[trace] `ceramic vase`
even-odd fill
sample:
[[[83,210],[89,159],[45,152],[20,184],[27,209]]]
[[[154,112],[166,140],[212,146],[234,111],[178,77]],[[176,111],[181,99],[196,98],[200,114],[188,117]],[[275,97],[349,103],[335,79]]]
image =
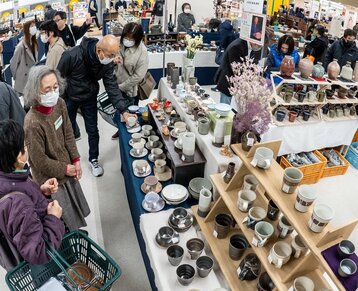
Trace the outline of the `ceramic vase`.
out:
[[[301,77],[306,79],[307,78],[310,76],[313,70],[314,65],[313,64],[308,58],[303,58],[305,59],[301,59],[299,63],[299,70],[301,74]]]
[[[195,70],[194,59],[190,59],[186,57],[186,54],[183,54],[182,67],[182,76],[185,78],[188,73],[186,73],[187,67],[189,67],[191,71],[192,77],[194,76],[195,72]]]
[[[295,70],[295,66],[293,58],[290,56],[285,56],[282,62],[281,63],[280,68],[280,72],[283,77],[290,78],[293,74]]]
[[[175,63],[172,63],[168,62],[167,65],[167,72],[166,70],[167,76],[167,80],[170,81],[171,72],[172,68],[176,67],[175,66]]]
[[[323,78],[324,74],[325,74],[325,70],[321,62],[318,62],[317,64],[313,66],[312,76],[315,78],[319,79]]]
[[[231,162],[228,165],[226,172],[223,178],[225,183],[229,183],[233,177],[235,173],[235,163]]]
[[[244,151],[249,151],[252,147],[257,141],[256,135],[252,132],[251,131],[247,131],[242,135],[241,140],[242,147]]]
[[[171,77],[172,87],[170,88],[175,89],[176,89],[177,84],[179,84],[179,68],[173,67],[171,71]]]
[[[358,61],[356,61],[355,66],[355,68],[353,74],[353,80],[358,81]]]
[[[336,80],[339,75],[340,71],[340,66],[335,58],[328,66],[327,69],[327,71],[329,79],[334,80]]]
[[[342,67],[341,73],[341,77],[346,80],[351,81],[353,78],[353,70],[351,66],[351,62],[347,62],[347,64],[346,65]]]

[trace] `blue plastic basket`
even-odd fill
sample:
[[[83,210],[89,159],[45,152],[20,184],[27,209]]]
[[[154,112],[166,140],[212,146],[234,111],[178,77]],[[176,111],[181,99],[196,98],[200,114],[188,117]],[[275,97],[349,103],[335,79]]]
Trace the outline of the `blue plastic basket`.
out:
[[[357,153],[353,150],[353,146],[354,148],[358,148],[358,142],[353,142],[349,148],[349,149],[346,155],[346,158],[354,168],[358,169],[358,157]]]

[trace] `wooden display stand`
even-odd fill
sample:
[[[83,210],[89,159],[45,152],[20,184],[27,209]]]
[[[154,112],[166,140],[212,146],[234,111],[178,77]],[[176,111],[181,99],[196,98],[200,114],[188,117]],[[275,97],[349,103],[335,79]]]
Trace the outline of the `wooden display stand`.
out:
[[[225,183],[221,174],[211,175],[212,182],[220,196],[205,219],[197,216],[197,205],[192,208],[200,227],[228,283],[231,290],[255,290],[257,281],[242,281],[238,279],[237,271],[240,261],[234,261],[230,259],[228,252],[230,236],[234,233],[240,232],[244,234],[252,248],[247,250],[244,255],[254,252],[262,263],[262,271],[266,270],[276,286],[278,290],[287,291],[292,285],[295,278],[304,275],[309,277],[315,282],[315,290],[322,288],[328,288],[329,284],[324,279],[323,274],[327,273],[339,290],[345,290],[322,255],[321,252],[349,236],[358,222],[357,220],[334,230],[329,224],[321,233],[315,233],[310,230],[307,224],[312,212],[312,205],[307,213],[301,213],[295,210],[294,205],[296,198],[296,194],[285,194],[281,190],[283,175],[283,170],[274,159],[269,170],[257,169],[250,164],[257,147],[265,146],[271,148],[276,157],[280,146],[281,141],[260,144],[256,144],[249,153],[243,151],[240,145],[233,145],[232,149],[239,157],[243,163],[240,169],[234,176],[229,184]],[[241,212],[237,207],[238,191],[242,188],[243,177],[248,174],[254,174],[260,184],[257,191],[257,198],[253,205],[266,208],[270,199],[272,199],[310,250],[306,255],[297,259],[293,258],[279,270],[270,264],[267,258],[270,250],[278,238],[275,234],[271,237],[266,246],[260,248],[251,244],[255,232],[247,228],[243,220],[247,217],[247,213]],[[213,235],[215,220],[215,216],[220,213],[230,213],[238,224],[225,239],[218,239]],[[292,238],[288,237],[282,241],[291,242]],[[276,230],[277,222],[270,221]]]

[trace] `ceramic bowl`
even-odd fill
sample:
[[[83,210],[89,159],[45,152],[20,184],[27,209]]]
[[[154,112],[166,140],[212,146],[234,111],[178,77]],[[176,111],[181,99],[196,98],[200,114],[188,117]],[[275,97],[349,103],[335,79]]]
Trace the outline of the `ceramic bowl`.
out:
[[[203,178],[197,177],[199,178],[195,178],[190,181],[188,189],[190,193],[195,199],[199,199],[200,191],[204,188],[210,191],[211,191],[213,186],[212,185],[209,179]]]
[[[131,106],[129,106],[128,109],[129,112],[134,114],[135,113],[139,110],[139,106],[133,105]]]
[[[208,104],[207,105],[209,111],[214,111],[216,106],[216,104],[212,103]]]
[[[218,115],[223,116],[228,116],[232,109],[232,107],[230,105],[222,103],[220,103],[215,105],[215,110]]]

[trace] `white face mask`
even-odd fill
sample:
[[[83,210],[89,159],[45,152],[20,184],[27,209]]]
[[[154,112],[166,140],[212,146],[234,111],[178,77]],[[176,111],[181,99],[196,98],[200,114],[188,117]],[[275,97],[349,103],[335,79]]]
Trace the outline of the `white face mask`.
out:
[[[48,93],[41,95],[41,100],[40,104],[45,107],[54,107],[57,103],[59,96],[59,91],[57,88],[56,90],[48,92]]]
[[[29,30],[30,35],[34,36],[35,34],[36,36],[37,30],[36,26],[31,26]]]
[[[45,34],[41,34],[40,39],[41,37],[41,41],[44,43],[47,43],[48,41],[48,36]]]
[[[184,13],[189,14],[191,11],[191,9],[187,8],[185,8],[184,11]]]
[[[106,57],[102,59],[99,58],[100,63],[104,65],[111,64],[109,63],[113,62],[113,58],[110,58]]]
[[[135,45],[135,41],[124,38],[123,40],[123,44],[124,46],[129,48],[134,46]]]

